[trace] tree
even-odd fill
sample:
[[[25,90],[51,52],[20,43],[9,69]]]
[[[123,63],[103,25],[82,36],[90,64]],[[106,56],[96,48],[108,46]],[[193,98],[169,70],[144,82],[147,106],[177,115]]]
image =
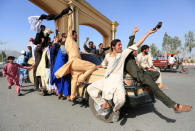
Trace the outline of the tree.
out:
[[[3,45],[5,45],[6,46],[7,42],[2,42],[2,41],[0,41],[0,46],[1,48],[0,49],[1,50],[0,59],[1,61],[4,61],[4,59],[6,58],[6,53],[5,53],[5,50],[3,50]],[[4,49],[5,49],[5,48]]]
[[[1,54],[4,60],[5,57],[6,59],[6,55],[5,51],[2,51],[2,54]]]
[[[154,56],[155,57],[156,56],[160,54],[161,54],[161,52],[156,46],[153,42],[150,46],[150,51],[153,57]]]
[[[4,44],[2,43],[4,42],[0,41],[0,48],[1,46],[2,45]],[[1,48],[0,49],[1,51]]]
[[[170,47],[171,45],[170,52],[176,53],[174,52],[179,52],[179,50],[181,46],[181,40],[179,40],[179,37],[175,36],[173,39],[172,37],[171,40],[170,39],[171,43]]]
[[[173,52],[171,53],[178,52],[181,46],[181,41],[178,36],[172,37],[170,36],[165,32],[163,39],[162,47],[163,51],[167,54],[169,52]]]
[[[170,37],[167,33],[166,31],[163,38],[162,48],[165,53],[168,53],[169,51],[169,49]]]
[[[188,53],[189,51],[190,55],[192,50],[195,46],[195,44],[194,33],[192,31],[190,31],[186,34],[185,34],[184,38],[185,36],[185,40],[184,49],[185,47]]]

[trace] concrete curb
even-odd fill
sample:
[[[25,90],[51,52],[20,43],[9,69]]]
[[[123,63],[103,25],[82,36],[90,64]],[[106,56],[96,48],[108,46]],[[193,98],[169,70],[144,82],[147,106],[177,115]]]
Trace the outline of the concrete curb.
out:
[[[182,63],[183,66],[195,66],[195,63]]]

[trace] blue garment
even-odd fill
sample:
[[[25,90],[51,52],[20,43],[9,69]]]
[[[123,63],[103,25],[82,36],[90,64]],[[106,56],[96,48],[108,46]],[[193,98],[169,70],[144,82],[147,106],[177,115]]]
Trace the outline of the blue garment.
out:
[[[58,89],[58,93],[60,94],[64,94],[64,96],[66,96],[70,95],[70,91],[71,75],[69,74],[59,79],[56,78],[54,74],[55,74],[56,71],[65,64],[68,60],[68,56],[67,54],[63,54],[61,50],[60,48],[56,57],[55,64],[53,68],[53,71],[51,77],[51,82],[52,86],[54,83],[57,85]]]
[[[25,61],[27,65],[29,58],[33,57],[32,56],[32,53],[29,51],[27,51],[26,54]]]
[[[27,75],[27,69],[20,68],[18,69],[19,75],[19,81],[20,85],[22,85],[24,77],[28,76]],[[25,64],[25,58],[27,58],[23,55],[19,56],[16,60],[15,58],[14,63],[16,63],[24,66]]]
[[[51,68],[51,72],[53,72],[53,68],[55,63],[56,57],[58,53],[58,51],[60,47],[60,45],[56,43],[54,43],[50,50],[50,56]]]

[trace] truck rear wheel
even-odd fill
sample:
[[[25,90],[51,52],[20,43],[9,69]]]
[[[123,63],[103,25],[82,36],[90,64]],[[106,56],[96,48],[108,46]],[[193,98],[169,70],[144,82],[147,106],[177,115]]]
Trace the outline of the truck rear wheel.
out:
[[[99,119],[105,122],[110,123],[112,122],[113,115],[113,111],[111,108],[111,111],[106,115],[105,116],[101,115],[97,115],[98,113],[98,111],[101,107],[96,104],[94,100],[90,97],[89,98],[89,106],[94,116]]]

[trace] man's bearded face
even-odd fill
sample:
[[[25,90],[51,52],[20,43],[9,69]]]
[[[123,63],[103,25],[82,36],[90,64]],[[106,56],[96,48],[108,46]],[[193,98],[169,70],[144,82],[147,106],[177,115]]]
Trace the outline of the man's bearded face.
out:
[[[149,48],[145,49],[147,50],[144,50],[145,55],[148,55],[149,53]]]

